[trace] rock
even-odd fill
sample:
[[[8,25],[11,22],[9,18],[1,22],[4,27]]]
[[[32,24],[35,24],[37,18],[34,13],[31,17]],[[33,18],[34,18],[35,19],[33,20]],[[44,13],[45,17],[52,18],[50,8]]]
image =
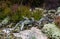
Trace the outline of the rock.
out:
[[[56,15],[60,16],[60,7],[58,7],[57,10]]]
[[[5,28],[7,29],[3,29],[2,31],[7,34],[10,34],[13,29],[14,28]]]
[[[21,30],[23,30],[25,24],[26,25],[27,25],[28,28],[28,25],[32,25],[35,21],[33,17],[32,16],[30,20],[29,18],[23,16],[24,20],[23,20],[19,22],[21,25]]]
[[[2,21],[0,24],[0,28],[1,27],[8,24],[8,23],[10,19],[11,18],[7,17],[3,20]]]
[[[48,10],[48,13],[55,13],[57,11],[53,9],[52,10]]]
[[[44,17],[43,17],[38,21],[39,25],[43,27],[44,24],[52,23],[54,21],[54,17],[53,19],[50,14],[48,14]]]
[[[60,7],[57,8],[57,13],[60,13]]]
[[[8,24],[8,23],[10,19],[11,18],[7,17],[0,23],[4,25]]]
[[[44,33],[49,37],[53,39],[53,38],[56,39],[60,39],[60,29],[55,26],[57,25],[53,24],[52,24],[48,23],[50,24],[45,24],[43,28],[42,29],[43,34]]]
[[[7,25],[8,28],[11,28],[14,23],[9,23],[11,24]]]
[[[41,8],[37,8],[36,6],[35,10],[44,10]]]
[[[21,37],[23,39],[48,39],[48,37],[44,34],[40,31],[42,30],[37,29],[36,27],[33,27],[29,30],[20,31],[20,33],[14,33],[12,34],[16,37]]]
[[[0,24],[0,28],[2,26],[1,22]]]

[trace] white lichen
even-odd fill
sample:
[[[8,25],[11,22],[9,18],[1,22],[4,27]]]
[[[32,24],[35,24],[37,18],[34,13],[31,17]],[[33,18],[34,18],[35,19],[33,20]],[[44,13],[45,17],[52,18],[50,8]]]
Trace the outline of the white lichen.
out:
[[[42,32],[43,32],[49,36],[49,37],[53,39],[53,38],[56,39],[60,39],[60,29],[54,24],[45,24],[42,30]]]

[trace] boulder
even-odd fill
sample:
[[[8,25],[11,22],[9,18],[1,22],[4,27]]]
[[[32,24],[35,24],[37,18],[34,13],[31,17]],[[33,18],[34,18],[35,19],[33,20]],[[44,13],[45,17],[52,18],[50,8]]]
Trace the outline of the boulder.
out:
[[[43,28],[42,27],[42,32],[48,36],[48,37],[54,39],[52,38],[56,39],[60,39],[60,29],[54,24],[48,23],[50,24],[45,24]]]
[[[29,30],[20,31],[20,33],[14,33],[12,34],[16,37],[21,37],[23,39],[48,39],[48,37],[44,34],[40,31],[42,30],[37,29],[36,27],[33,27]]]

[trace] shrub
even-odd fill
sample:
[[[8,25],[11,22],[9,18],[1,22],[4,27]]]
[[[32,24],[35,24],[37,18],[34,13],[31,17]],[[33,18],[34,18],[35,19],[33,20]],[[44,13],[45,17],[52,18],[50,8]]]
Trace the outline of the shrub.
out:
[[[24,6],[18,6],[17,11],[13,12],[13,11],[11,7],[8,7],[4,8],[0,14],[0,19],[3,19],[8,16],[10,17],[12,22],[17,22],[21,20],[23,20],[22,16],[23,17],[24,16],[30,18],[33,16],[35,19],[35,20],[39,20],[42,16],[42,14],[43,10],[36,10],[36,12],[33,12],[29,11],[30,7]],[[32,15],[32,13],[33,13],[33,14]]]
[[[31,12],[28,10],[31,8],[24,6],[20,6],[19,5],[18,10],[21,14],[23,16],[25,16],[29,18],[31,17]]]
[[[36,10],[36,12],[33,12],[33,17],[36,19],[34,20],[38,20],[42,17],[43,11],[44,10]]]

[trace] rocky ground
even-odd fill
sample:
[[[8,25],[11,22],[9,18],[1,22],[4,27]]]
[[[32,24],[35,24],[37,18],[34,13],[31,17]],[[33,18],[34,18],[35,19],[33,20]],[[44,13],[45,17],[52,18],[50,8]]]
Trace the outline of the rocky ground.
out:
[[[23,16],[23,20],[19,21],[20,22],[15,23],[11,22],[13,23],[9,22],[10,19],[8,15],[4,20],[3,19],[0,23],[0,39],[60,39],[60,27],[59,29],[60,25],[60,8],[59,6],[57,10],[44,10],[43,15],[41,19],[40,20],[36,20],[32,17],[30,18]],[[33,12],[36,12],[36,10],[42,10],[44,9],[39,8],[35,8],[37,9],[33,10]],[[31,12],[31,9],[30,10]]]

